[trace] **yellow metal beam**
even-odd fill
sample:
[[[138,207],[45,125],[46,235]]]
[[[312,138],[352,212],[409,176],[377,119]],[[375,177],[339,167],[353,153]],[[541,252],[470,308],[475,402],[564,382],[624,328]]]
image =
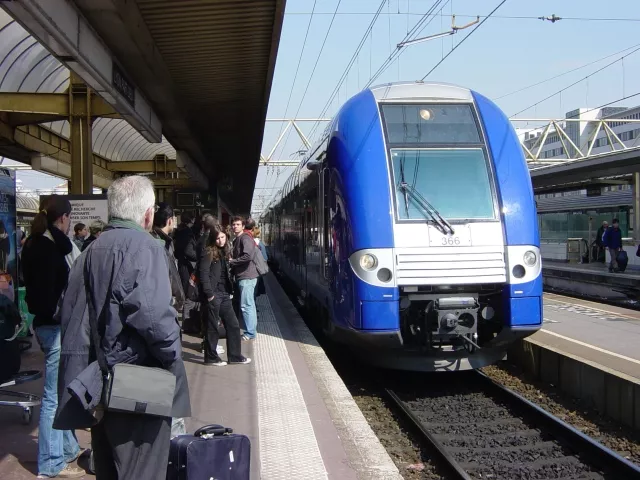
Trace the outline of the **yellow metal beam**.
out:
[[[153,176],[148,176],[153,182],[155,187],[158,188],[169,187],[181,189],[198,189],[198,186],[187,177],[173,178],[168,178]]]
[[[108,167],[110,171],[121,173],[142,173],[151,172],[156,173],[160,172],[165,173],[165,162],[160,160],[156,161],[152,160],[133,160],[131,161],[124,161],[110,162]],[[166,172],[178,172],[182,171],[178,167],[175,159],[167,159],[166,164]]]
[[[69,93],[38,93],[0,92],[0,111],[4,112],[9,114],[9,124],[15,126],[42,123],[60,120],[66,120],[71,116],[85,116],[90,112],[91,117],[98,117],[121,118],[116,110],[107,103],[99,96],[92,92],[89,112],[87,112],[87,102],[74,102],[70,109]]]
[[[55,159],[70,165],[71,161],[70,142],[65,138],[39,125],[30,125],[13,128],[4,121],[0,115],[0,137],[4,138],[9,141],[29,151],[41,154]],[[108,168],[109,160],[101,156],[93,153],[93,172],[95,176],[99,176],[111,181],[115,178],[113,174]]]

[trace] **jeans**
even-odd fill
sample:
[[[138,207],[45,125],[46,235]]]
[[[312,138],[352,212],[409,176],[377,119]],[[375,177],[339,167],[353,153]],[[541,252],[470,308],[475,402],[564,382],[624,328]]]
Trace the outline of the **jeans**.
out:
[[[205,321],[205,361],[214,361],[219,359],[216,349],[219,339],[218,321],[222,321],[226,330],[227,348],[227,355],[228,361],[233,362],[241,361],[243,357],[241,353],[241,344],[239,323],[234,312],[231,298],[225,294],[220,294],[204,307]]]
[[[36,335],[41,348],[45,355],[44,394],[42,398],[39,423],[38,446],[38,474],[55,478],[67,465],[78,457],[80,449],[74,432],[69,430],[64,431],[53,429],[53,423],[58,403],[58,369],[60,360],[61,340],[60,326],[41,326],[36,328]]]
[[[238,281],[238,284],[240,292],[240,308],[246,328],[245,333],[247,337],[252,339],[256,337],[257,315],[254,293],[257,282],[257,278],[252,279],[243,279]]]

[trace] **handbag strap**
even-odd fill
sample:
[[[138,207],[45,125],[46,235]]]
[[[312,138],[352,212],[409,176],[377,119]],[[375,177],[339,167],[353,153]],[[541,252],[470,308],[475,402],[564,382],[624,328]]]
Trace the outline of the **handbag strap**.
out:
[[[91,335],[91,340],[98,364],[102,372],[106,375],[109,371],[107,362],[103,351],[100,347],[101,341],[98,331],[97,314],[94,301],[89,288],[89,271],[87,266],[88,252],[86,252],[84,258],[83,272],[84,276],[85,294],[88,307],[89,319]],[[93,241],[87,249],[90,250],[93,245]]]

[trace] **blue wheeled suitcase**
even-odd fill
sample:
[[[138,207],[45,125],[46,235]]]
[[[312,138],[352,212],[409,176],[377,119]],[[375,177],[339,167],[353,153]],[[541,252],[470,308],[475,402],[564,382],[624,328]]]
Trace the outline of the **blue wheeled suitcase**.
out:
[[[617,255],[616,259],[618,266],[618,270],[623,273],[626,269],[628,264],[628,256],[626,252],[627,251],[622,250],[617,253]]]
[[[232,429],[217,425],[208,425],[199,429],[192,435],[183,435],[175,437],[171,440],[167,476],[167,480],[250,480],[250,440],[244,435],[233,434]]]

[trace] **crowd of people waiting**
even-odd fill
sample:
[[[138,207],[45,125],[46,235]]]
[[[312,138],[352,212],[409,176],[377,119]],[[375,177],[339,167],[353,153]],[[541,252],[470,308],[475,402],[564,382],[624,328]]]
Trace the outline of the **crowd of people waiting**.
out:
[[[129,176],[115,180],[107,192],[109,220],[107,225],[100,221],[75,225],[73,238],[69,238],[71,206],[66,198],[54,195],[49,197],[33,221],[31,233],[24,243],[21,256],[28,309],[33,314],[36,338],[45,356],[45,382],[39,424],[38,449],[38,478],[78,478],[86,473],[74,464],[82,454],[74,430],[90,428],[94,469],[97,479],[161,479],[166,474],[170,437],[184,433],[184,418],[191,415],[188,383],[182,357],[181,334],[178,311],[182,311],[183,330],[203,334],[204,366],[247,365],[252,360],[242,354],[242,343],[256,339],[257,315],[255,299],[260,278],[254,257],[261,254],[266,262],[266,252],[259,239],[259,231],[252,220],[234,216],[227,230],[209,213],[198,219],[183,213],[179,226],[170,204],[156,203],[153,184],[144,176]],[[175,375],[176,381],[171,418],[125,413],[104,408],[103,391],[114,365],[131,364],[168,370]],[[218,343],[222,331],[226,333],[227,347],[226,362],[220,357],[225,351]],[[243,332],[237,317],[244,319]]]

